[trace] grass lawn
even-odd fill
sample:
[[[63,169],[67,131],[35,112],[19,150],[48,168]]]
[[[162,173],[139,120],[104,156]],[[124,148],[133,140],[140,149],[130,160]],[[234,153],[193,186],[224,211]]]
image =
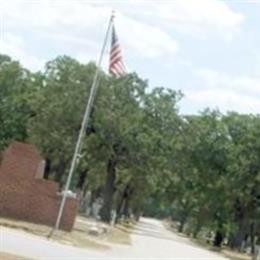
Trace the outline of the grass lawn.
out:
[[[115,243],[129,245],[131,244],[130,234],[132,228],[132,224],[121,224],[111,227],[110,225],[104,224],[78,215],[72,232],[68,232],[57,230],[51,239],[61,243],[84,248],[91,248],[97,250],[106,250],[110,248],[109,243]],[[52,228],[48,226],[37,224],[16,220],[4,218],[0,218],[0,226],[4,226],[10,228],[19,230],[43,237],[48,238],[52,230]],[[89,232],[91,228],[95,223],[100,227],[107,231],[103,234],[97,235],[90,235]]]
[[[221,250],[221,252],[222,254],[230,259],[235,260],[251,260],[252,258],[251,256],[237,252],[225,249],[223,250]]]
[[[133,229],[134,224],[128,224],[126,223],[122,224],[118,224],[114,226],[111,226],[107,224],[99,222],[97,222],[97,225],[101,225],[101,226],[108,231],[104,234],[99,236],[97,239],[106,243],[114,243],[119,244],[130,245],[131,244],[131,240],[130,235],[132,227]],[[78,217],[74,227],[75,230],[80,231],[86,233],[89,231],[91,223],[94,221],[84,217]]]
[[[56,231],[52,238],[51,239],[58,242],[65,244],[81,247],[86,248],[90,248],[100,250],[105,250],[110,248],[108,246],[98,242],[93,239],[86,233],[73,229],[73,231],[71,232],[60,231],[60,230]],[[46,238],[51,234],[52,228],[48,226],[37,224],[21,221],[11,219],[1,218],[0,219],[0,226],[4,226],[10,228],[27,232],[36,235]]]
[[[124,223],[120,224],[115,225],[117,226],[112,227],[111,232],[108,232],[107,237],[107,241],[118,244],[130,245],[131,243],[131,239],[130,235],[132,230],[135,226],[135,223]]]
[[[172,226],[172,222],[168,221],[165,221],[164,224],[165,227],[169,230],[182,237],[189,239],[189,241],[201,247],[220,254],[232,260],[251,260],[252,258],[252,257],[246,254],[234,251],[230,249],[226,248],[219,249],[208,244],[204,241],[198,239],[194,239],[189,237],[183,233],[178,233],[178,232],[175,227]]]

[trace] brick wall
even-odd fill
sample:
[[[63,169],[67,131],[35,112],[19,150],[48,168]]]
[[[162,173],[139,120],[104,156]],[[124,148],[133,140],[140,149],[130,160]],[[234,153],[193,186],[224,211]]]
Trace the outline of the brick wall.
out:
[[[52,181],[42,179],[43,173],[43,160],[36,148],[32,145],[16,142],[15,142],[4,151],[2,155],[2,162],[0,168],[0,216],[13,218],[21,220],[53,226],[56,220],[60,204],[61,198],[58,194],[58,184]],[[61,228],[67,231],[71,231],[74,223],[77,211],[77,201],[72,198],[67,198],[64,213],[61,222]]]

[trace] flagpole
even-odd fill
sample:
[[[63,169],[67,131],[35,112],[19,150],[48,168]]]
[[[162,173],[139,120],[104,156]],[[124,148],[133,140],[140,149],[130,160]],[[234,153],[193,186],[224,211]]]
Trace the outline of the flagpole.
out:
[[[71,181],[78,159],[80,156],[81,149],[82,145],[81,146],[82,142],[84,136],[85,130],[88,126],[90,115],[99,84],[98,85],[99,81],[100,69],[104,54],[107,43],[108,37],[114,17],[114,11],[112,11],[111,17],[110,17],[108,25],[103,44],[101,50],[99,58],[97,64],[96,70],[92,84],[90,92],[83,119],[81,124],[81,128],[79,133],[72,160],[69,172],[66,183],[61,202],[56,222],[54,227],[49,237],[53,235],[55,231],[59,229],[61,220],[64,210],[66,200],[66,196],[70,186]]]

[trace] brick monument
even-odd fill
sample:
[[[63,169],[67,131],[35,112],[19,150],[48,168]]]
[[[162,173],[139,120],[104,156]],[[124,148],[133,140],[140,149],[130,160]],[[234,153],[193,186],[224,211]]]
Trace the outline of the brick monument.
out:
[[[61,197],[58,191],[58,184],[53,181],[43,179],[45,162],[34,145],[17,142],[13,142],[2,154],[2,159],[0,167],[0,217],[6,217],[45,225],[54,226],[57,217],[58,211],[60,205]],[[64,230],[71,231],[77,214],[77,200],[73,198],[67,198],[60,227]]]

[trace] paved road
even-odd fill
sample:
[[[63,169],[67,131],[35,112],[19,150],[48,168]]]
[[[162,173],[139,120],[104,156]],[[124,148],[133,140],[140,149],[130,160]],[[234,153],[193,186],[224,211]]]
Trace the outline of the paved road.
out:
[[[193,245],[185,238],[182,238],[175,234],[173,234],[165,229],[160,221],[151,219],[144,218],[141,221],[133,232],[132,237],[132,246],[113,246],[110,251],[101,252],[76,248],[71,246],[64,245],[35,236],[5,228],[1,228],[0,233],[0,251],[8,252],[13,254],[30,257],[36,259],[92,259],[102,259],[106,260],[111,259],[116,259],[120,260],[127,259],[139,259],[139,260],[154,259],[226,259],[219,255]]]

